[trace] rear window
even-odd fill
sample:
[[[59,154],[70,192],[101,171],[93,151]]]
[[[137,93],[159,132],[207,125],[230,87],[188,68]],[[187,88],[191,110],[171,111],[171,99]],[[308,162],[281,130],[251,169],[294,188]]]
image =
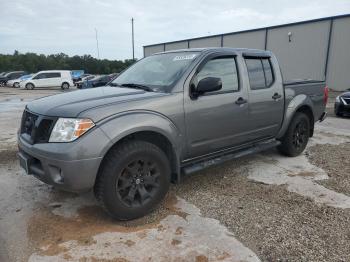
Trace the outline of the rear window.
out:
[[[273,78],[273,74],[271,64],[268,58],[246,58],[245,61],[247,66],[250,85],[251,90],[256,90],[268,88],[271,86],[274,80]]]
[[[266,84],[267,87],[271,85],[273,82],[273,78],[272,69],[269,59],[263,59],[261,60],[262,62],[265,74]]]

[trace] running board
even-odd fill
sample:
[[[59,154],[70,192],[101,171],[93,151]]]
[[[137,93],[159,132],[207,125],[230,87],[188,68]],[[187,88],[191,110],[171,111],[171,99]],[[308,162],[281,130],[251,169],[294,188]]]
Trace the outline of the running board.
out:
[[[262,142],[253,145],[248,148],[242,149],[229,153],[228,153],[213,157],[213,158],[191,164],[186,165],[182,167],[182,173],[186,175],[205,169],[211,166],[218,165],[227,161],[242,157],[248,155],[260,152],[277,146],[280,145],[280,141],[278,141],[274,139]]]

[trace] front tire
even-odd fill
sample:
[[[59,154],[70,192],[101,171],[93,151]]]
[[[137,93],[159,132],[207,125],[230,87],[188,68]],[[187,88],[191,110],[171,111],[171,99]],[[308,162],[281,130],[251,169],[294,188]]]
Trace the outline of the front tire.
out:
[[[13,85],[14,88],[19,88],[20,86],[18,82],[15,82]]]
[[[334,112],[335,110],[335,114],[337,117],[341,117],[344,115],[338,110],[340,109],[336,108],[335,108]]]
[[[95,189],[96,198],[100,201],[109,214],[113,217],[119,220],[128,220],[141,217],[149,213],[159,205],[165,196],[170,186],[170,165],[168,159],[163,151],[155,145],[148,142],[137,140],[124,142],[112,149],[106,156],[103,163],[96,182]]]
[[[284,137],[281,140],[281,145],[278,146],[278,150],[284,155],[294,157],[302,153],[306,147],[310,136],[310,120],[307,115],[301,112],[297,112],[293,118]]]
[[[29,89],[33,90],[35,88],[34,84],[31,83],[27,83],[25,86],[25,88],[29,90]]]

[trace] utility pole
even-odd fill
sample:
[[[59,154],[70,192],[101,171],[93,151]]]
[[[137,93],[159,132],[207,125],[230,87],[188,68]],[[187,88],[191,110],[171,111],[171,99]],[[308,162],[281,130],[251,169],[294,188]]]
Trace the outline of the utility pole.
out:
[[[95,33],[96,41],[97,49],[98,59],[100,59],[99,49],[98,38],[97,30],[95,27]]]
[[[132,54],[133,60],[135,60],[134,51],[134,18],[131,19],[132,29]]]

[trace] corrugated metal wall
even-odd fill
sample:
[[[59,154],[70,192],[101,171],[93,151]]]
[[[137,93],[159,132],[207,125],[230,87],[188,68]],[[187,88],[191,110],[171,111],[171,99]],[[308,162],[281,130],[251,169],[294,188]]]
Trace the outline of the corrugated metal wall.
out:
[[[273,51],[276,55],[279,61],[283,74],[285,80],[312,78],[310,79],[322,80],[326,79],[328,85],[331,89],[341,91],[350,88],[350,15],[341,16],[322,19],[253,30],[221,35],[211,36],[161,44],[148,46],[144,46],[144,55],[147,56],[164,50],[171,50],[201,47],[236,47],[246,48],[265,49]]]
[[[288,80],[293,79],[305,79],[309,78],[317,80],[325,80],[325,66],[327,51],[330,25],[330,21],[323,21],[321,22],[289,26],[268,30],[267,49],[272,51],[277,56],[283,75],[284,79]],[[288,33],[290,33],[290,43]]]
[[[244,48],[263,49],[265,48],[265,38],[266,30],[258,30],[260,31],[249,32],[236,34],[226,35],[223,36],[223,46],[226,47]]]
[[[346,90],[350,88],[350,18],[345,18],[337,19],[333,21],[333,25],[332,36],[330,44],[330,49],[328,66],[327,75],[327,85],[332,89],[341,91]]]
[[[188,41],[182,41],[180,42],[168,43],[165,45],[165,49],[166,51],[171,50],[184,49],[188,48]]]
[[[189,44],[190,48],[194,48],[209,47],[220,47],[221,45],[221,37],[219,36],[215,36],[217,37],[211,37],[198,39],[190,40]]]
[[[156,45],[150,46],[146,48],[144,48],[144,55],[145,57],[155,53],[164,51],[164,44],[159,44],[161,45]]]

